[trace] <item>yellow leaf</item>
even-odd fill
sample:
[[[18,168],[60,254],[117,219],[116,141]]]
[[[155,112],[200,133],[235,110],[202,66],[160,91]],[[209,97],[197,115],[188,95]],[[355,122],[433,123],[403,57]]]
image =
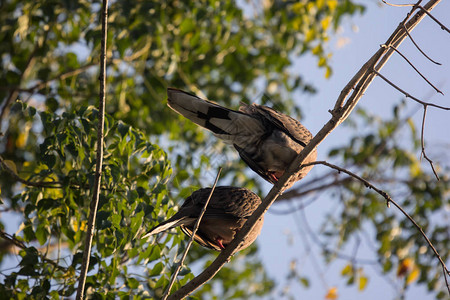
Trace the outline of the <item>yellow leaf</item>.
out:
[[[325,297],[325,299],[329,300],[333,300],[338,298],[337,289],[337,287],[333,287],[329,288],[327,293]]]
[[[316,35],[316,31],[312,28],[308,30],[305,36],[305,41],[306,43],[310,42],[314,39]]]
[[[17,175],[17,170],[16,166],[14,162],[10,160],[5,160],[3,161],[6,166]]]
[[[317,0],[316,3],[317,8],[320,9],[324,6],[325,2],[324,0]]]
[[[368,278],[364,276],[359,276],[358,283],[358,287],[359,291],[363,291],[365,289],[368,282]]]
[[[342,269],[341,274],[341,275],[345,276],[346,275],[351,274],[353,269],[352,270],[352,266],[351,264],[348,264]]]
[[[419,276],[420,272],[419,268],[416,266],[414,266],[413,269],[407,277],[406,280],[406,282],[408,285],[413,282],[416,281]]]
[[[74,222],[73,222],[72,226],[74,231],[76,232],[80,230],[83,231],[85,231],[86,227],[86,221],[84,220],[85,221],[81,221],[80,225],[78,227],[78,223]]]
[[[327,78],[327,79],[331,76],[332,72],[332,70],[328,65],[326,68],[325,78]]]
[[[318,66],[321,67],[325,66],[326,64],[326,59],[324,57],[320,57],[319,61],[318,62]]]
[[[324,31],[327,30],[331,22],[331,18],[332,20],[331,16],[328,16],[321,20],[321,24],[322,28]]]
[[[17,138],[15,143],[17,148],[23,148],[26,144],[26,143],[28,136],[28,132],[21,132]]]
[[[410,258],[406,258],[400,263],[397,269],[397,276],[399,277],[404,276],[408,273],[409,273],[414,264],[414,261]]]
[[[87,226],[86,227],[87,222],[86,221],[82,221],[80,226],[80,230],[83,231],[85,231]]]
[[[301,2],[296,2],[298,3],[293,4],[291,8],[292,11],[297,14],[301,14],[303,12],[304,8],[305,5]]]
[[[331,12],[332,12],[337,8],[338,2],[337,0],[328,0],[327,3],[328,6]]]
[[[414,160],[411,165],[410,168],[410,170],[411,176],[415,177],[421,174],[422,171],[420,163],[418,161]]]

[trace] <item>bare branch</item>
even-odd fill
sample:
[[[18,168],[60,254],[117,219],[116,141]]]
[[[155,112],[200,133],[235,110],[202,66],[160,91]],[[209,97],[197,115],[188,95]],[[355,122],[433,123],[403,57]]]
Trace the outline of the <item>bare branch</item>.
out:
[[[392,198],[385,192],[384,191],[379,189],[370,183],[370,182],[363,178],[348,170],[329,163],[325,161],[316,161],[303,165],[306,166],[321,164],[337,170],[341,172],[345,173],[355,178],[364,183],[365,186],[375,191],[379,194],[386,199],[386,203],[389,208],[389,203],[392,202]]]
[[[385,4],[393,7],[407,7],[414,6],[414,4],[393,4],[388,2],[384,0],[380,0]],[[419,3],[421,2],[420,0]]]
[[[423,154],[423,156],[430,164],[433,172],[437,180],[439,181],[440,179],[434,167],[433,161],[427,156],[425,152],[424,139],[424,135],[425,119],[427,111],[427,105],[424,105],[424,109],[423,116],[421,131],[421,157]]]
[[[433,251],[435,255],[439,260],[443,270],[445,280],[447,284],[447,288],[450,295],[450,286],[448,285],[447,276],[450,276],[450,270],[446,267],[445,263],[436,249],[423,230],[407,212],[398,204],[385,192],[377,188],[368,181],[353,173],[347,170],[326,162],[324,161],[317,161],[315,162],[309,163],[304,166],[320,164],[324,165],[337,170],[341,172],[345,173],[355,178],[364,183],[365,186],[372,189],[385,198],[387,202],[387,206],[390,207],[389,203],[391,203],[400,210],[403,215],[407,217],[407,218],[419,231],[426,241],[429,246]]]
[[[16,180],[28,186],[40,187],[47,188],[60,188],[62,187],[62,183],[57,181],[47,182],[48,181],[35,182],[26,180],[22,178],[7,165],[2,157],[0,155],[0,164],[3,169],[7,172]]]
[[[2,230],[0,230],[0,237],[4,239],[4,240],[17,247],[25,250],[29,248],[24,243],[13,236],[9,234]],[[42,259],[41,260],[52,265],[56,268],[62,271],[67,271],[67,269],[59,265],[59,264],[52,260],[47,258],[42,254],[38,252],[38,256]]]
[[[95,63],[90,63],[88,64],[80,67],[73,70],[62,73],[57,75],[52,78],[45,81],[40,82],[29,88],[23,89],[19,89],[19,91],[24,92],[32,93],[38,90],[40,90],[44,88],[50,83],[57,80],[63,80],[70,77],[75,76],[82,73],[93,66],[98,65]]]
[[[83,259],[81,267],[79,282],[76,297],[77,300],[82,300],[84,297],[84,290],[86,278],[89,266],[90,257],[96,217],[99,199],[101,175],[103,156],[104,124],[106,84],[106,58],[107,32],[108,0],[103,0],[102,7],[102,35],[100,59],[100,74],[99,78],[100,82],[98,118],[97,146],[96,167],[94,184],[93,189],[93,194],[90,206],[90,211],[83,254]]]
[[[432,87],[436,90],[436,92],[440,93],[440,94],[444,95],[442,91],[441,91],[428,80],[407,58],[397,49],[391,45],[390,48],[391,48],[398,53],[401,57],[405,59],[408,63],[423,79]],[[387,47],[384,45],[382,45],[382,47]]]
[[[408,36],[410,38],[412,42],[421,53],[429,60],[435,64],[439,65],[443,65],[442,64],[432,59],[422,50],[421,49],[418,45],[414,40],[410,34],[408,30],[405,26],[403,23],[403,28]]]
[[[423,13],[424,12],[433,20],[442,28],[440,29],[447,31],[449,33],[450,33],[450,29],[445,26],[438,20],[428,11],[426,9],[419,5],[416,6],[421,9],[422,9]]]
[[[163,296],[162,295],[162,300],[166,300],[174,283],[186,257],[189,250],[194,240],[194,238],[207,207],[214,191],[221,173],[222,169],[221,167],[220,167],[215,179],[214,183],[211,189],[211,191],[198,217],[195,224],[190,238],[182,257],[180,260],[176,269],[172,276],[171,280]]]
[[[405,95],[405,97],[410,98],[419,103],[425,106],[430,106],[445,110],[450,110],[450,107],[446,107],[423,101],[411,95],[393,83],[380,73],[377,71],[373,70],[374,73],[381,78],[390,85]]]
[[[380,0],[387,5],[395,7],[409,7],[414,6],[419,8],[425,13],[434,21],[441,27],[441,29],[446,31],[450,33],[450,29],[448,28],[444,25],[427,10],[419,4],[421,1],[415,4],[396,4],[388,3],[388,2],[384,0]]]

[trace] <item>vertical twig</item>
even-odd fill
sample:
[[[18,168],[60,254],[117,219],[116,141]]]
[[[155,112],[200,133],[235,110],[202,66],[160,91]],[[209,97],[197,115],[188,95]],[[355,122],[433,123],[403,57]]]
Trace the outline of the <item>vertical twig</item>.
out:
[[[97,145],[96,168],[94,185],[92,190],[93,194],[90,206],[90,211],[86,235],[83,257],[76,298],[78,300],[83,299],[84,295],[85,283],[89,265],[92,243],[99,197],[103,154],[103,141],[105,102],[106,68],[106,55],[107,33],[108,0],[103,0],[102,9],[102,35],[100,61],[100,73],[99,78],[100,82],[99,101],[98,124],[97,141]]]
[[[199,226],[203,216],[206,210],[208,205],[216,186],[222,170],[222,168],[220,167],[216,177],[210,193],[208,198],[205,203],[197,219],[193,229],[192,233],[185,250],[182,257],[179,262],[177,267],[165,292],[162,298],[162,300],[166,300],[170,293],[170,291],[174,283],[186,257],[191,245],[192,245],[194,238]]]
[[[427,110],[428,105],[424,105],[424,109],[422,122],[421,133],[421,157],[423,156],[430,164],[430,165],[435,176],[438,181],[440,180],[440,179],[434,167],[433,161],[429,158],[425,152],[424,132],[425,126],[425,121]]]

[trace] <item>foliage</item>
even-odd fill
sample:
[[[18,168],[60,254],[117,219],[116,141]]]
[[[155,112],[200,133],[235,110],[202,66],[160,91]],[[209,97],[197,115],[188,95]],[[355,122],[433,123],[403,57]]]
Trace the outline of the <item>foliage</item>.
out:
[[[440,253],[444,263],[449,257],[450,238],[442,207],[449,204],[448,192],[450,188],[450,180],[447,169],[442,169],[439,173],[441,181],[437,181],[432,172],[423,170],[430,165],[420,163],[419,155],[421,147],[420,136],[409,116],[403,116],[405,102],[394,107],[391,119],[382,120],[362,110],[358,111],[365,126],[372,129],[367,132],[353,137],[349,146],[337,148],[330,151],[330,157],[340,157],[346,168],[363,175],[392,196],[395,201],[418,223]],[[352,244],[359,235],[364,235],[366,231],[375,232],[375,242],[373,246],[383,273],[394,275],[403,281],[405,288],[414,282],[425,283],[429,291],[436,291],[438,299],[445,298],[447,293],[443,280],[442,270],[435,255],[417,228],[395,208],[386,209],[386,203],[380,196],[356,181],[349,181],[336,189],[337,196],[342,202],[341,208],[332,214],[324,226],[323,232],[329,241],[336,245],[336,250],[342,250]],[[353,261],[342,270],[342,275],[348,278],[348,284],[358,283],[359,287],[366,285],[367,278],[360,282],[364,278],[362,265]],[[399,142],[398,136],[405,133],[405,126],[411,133],[411,146]],[[334,250],[325,253],[331,261],[336,257]]]
[[[208,134],[167,109],[164,101],[166,88],[172,86],[200,93],[235,108],[240,100],[267,103],[296,117],[301,115],[291,96],[295,90],[310,94],[315,90],[292,67],[294,57],[307,54],[313,55],[327,77],[332,74],[328,61],[331,56],[326,47],[329,36],[343,21],[343,17],[364,11],[363,7],[348,0],[286,1],[263,1],[262,7],[252,7],[249,2],[219,1],[139,1],[132,3],[119,0],[111,2],[109,10],[107,89],[107,114],[105,128],[105,150],[100,202],[87,288],[90,296],[97,298],[160,298],[174,269],[174,260],[184,249],[184,236],[179,234],[160,235],[158,239],[139,240],[140,233],[175,212],[177,203],[199,187],[211,184],[216,165],[225,165],[224,180],[231,184],[259,190],[258,182],[241,170],[245,168],[224,145],[212,142]],[[0,170],[2,211],[9,214],[0,221],[0,230],[13,234],[12,239],[22,246],[18,255],[19,263],[11,265],[9,247],[1,247],[0,291],[9,298],[60,298],[73,296],[80,263],[94,171],[97,119],[95,105],[98,98],[98,59],[100,44],[100,1],[27,1],[7,0],[0,3],[0,83],[1,135],[0,156],[8,167]],[[398,222],[391,211],[387,212],[373,194],[361,189],[360,184],[348,183],[342,191],[345,207],[334,220],[327,238],[342,246],[360,230],[362,222],[373,224],[377,232],[378,250],[386,273],[407,268],[405,280],[413,283],[415,266],[421,271],[417,280],[437,292],[438,270],[431,254],[423,255],[423,242],[407,220]],[[392,121],[378,124],[379,131],[365,136],[356,136],[348,148],[336,149],[329,155],[349,165],[361,168],[361,174],[372,175],[388,167],[406,177],[404,188],[412,194],[403,204],[430,231],[432,240],[443,249],[448,249],[448,236],[443,228],[427,222],[442,206],[449,182],[436,183],[417,164],[417,160],[391,138],[397,127],[395,116]],[[270,294],[275,284],[258,257],[257,247],[253,246],[238,255],[209,283],[196,293],[194,297],[246,299]],[[194,246],[174,290],[193,277],[193,270],[202,269],[216,254]],[[353,265],[341,275],[350,278],[358,275],[358,288],[364,290],[364,271]],[[19,228],[12,228],[8,218],[18,218],[21,224]],[[403,232],[392,239],[395,228],[402,228]],[[308,278],[300,277],[304,287],[309,286]],[[384,145],[376,157],[369,155]],[[330,297],[337,295],[337,291],[330,291]],[[386,258],[387,251],[395,254]]]

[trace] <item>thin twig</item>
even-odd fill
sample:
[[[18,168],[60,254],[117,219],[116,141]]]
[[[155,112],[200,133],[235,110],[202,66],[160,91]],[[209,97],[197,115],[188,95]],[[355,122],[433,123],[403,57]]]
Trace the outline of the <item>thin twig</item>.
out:
[[[378,71],[374,70],[373,71],[374,73],[381,78],[390,85],[405,95],[406,98],[410,98],[419,103],[425,106],[430,106],[445,110],[450,110],[450,107],[446,107],[423,101],[411,95],[393,83],[380,73]]]
[[[335,186],[340,186],[345,183],[349,181],[348,177],[343,179],[336,179],[330,182],[315,186],[308,189],[303,190],[301,189],[292,189],[287,192],[282,194],[277,200],[277,203],[281,203],[281,201],[287,201],[305,196],[309,194],[324,190]],[[289,208],[288,211],[290,211]]]
[[[449,294],[450,294],[450,287],[448,281],[447,276],[450,276],[450,272],[448,268],[446,267],[445,263],[436,249],[422,229],[415,221],[401,206],[391,199],[390,202],[400,210],[416,228],[417,228],[428,244],[433,251],[435,255],[438,259],[439,260],[443,270],[445,282],[446,282],[446,286]]]
[[[428,84],[436,90],[436,92],[440,93],[440,94],[444,95],[442,91],[440,90],[427,79],[406,57],[397,49],[391,45],[390,48],[397,52],[401,57],[407,61],[410,66],[424,79]],[[382,47],[387,47],[384,45],[382,45]]]
[[[387,5],[394,7],[407,7],[414,6],[414,4],[393,4],[388,2],[384,0],[380,0]]]
[[[450,33],[450,29],[445,26],[438,20],[429,12],[426,9],[419,5],[416,6],[419,8],[424,12],[433,20],[442,28],[440,29],[447,31],[449,33]]]
[[[408,36],[411,40],[412,42],[419,51],[429,60],[435,64],[439,65],[443,65],[442,64],[430,58],[418,45],[414,40],[410,34],[408,30],[405,26],[403,23],[403,28]]]
[[[349,255],[338,251],[334,249],[329,249],[327,245],[319,239],[319,237],[315,234],[308,221],[307,216],[304,209],[298,211],[301,215],[301,217],[294,217],[294,222],[300,227],[305,228],[306,233],[310,236],[311,240],[318,246],[322,248],[325,253],[329,253],[339,258],[347,260],[351,260],[360,263],[370,265],[377,264],[380,262],[377,260],[352,257]],[[298,223],[302,219],[302,224]]]
[[[0,237],[4,239],[10,243],[24,250],[29,249],[23,242],[18,240],[13,236],[9,234],[2,230],[0,230]],[[37,250],[35,251],[38,251],[38,255],[41,259],[43,261],[52,265],[56,268],[62,271],[66,272],[68,270],[67,269],[59,265],[59,264],[52,260],[47,258]]]
[[[170,291],[176,279],[178,274],[181,269],[188,252],[194,240],[195,235],[197,231],[210,200],[212,196],[216,186],[222,170],[222,168],[220,167],[216,177],[210,193],[197,219],[193,229],[192,233],[185,250],[182,257],[179,262],[175,271],[172,276],[171,280],[162,298],[162,300],[166,300],[170,293]]]
[[[70,77],[75,76],[81,73],[82,73],[93,66],[97,65],[97,63],[90,63],[88,64],[80,67],[76,69],[59,74],[50,79],[40,82],[29,88],[24,89],[20,89],[21,92],[26,92],[31,93],[37,90],[40,90],[44,88],[50,83],[57,80],[63,80]]]
[[[440,179],[434,167],[433,161],[426,155],[424,141],[424,133],[425,121],[427,110],[428,105],[424,105],[424,109],[423,116],[421,131],[421,156],[423,156],[430,164],[433,172],[437,180],[439,181]]]
[[[3,169],[10,174],[13,178],[14,179],[28,186],[51,188],[60,188],[62,187],[62,183],[57,181],[49,182],[45,181],[37,182],[29,181],[22,178],[7,165],[2,157],[0,155],[0,164]]]
[[[332,164],[328,163],[324,161],[317,161],[313,162],[303,165],[308,166],[312,165],[321,164],[337,170],[341,172],[345,173],[355,178],[364,183],[365,186],[375,191],[379,194],[386,199],[387,206],[390,207],[389,203],[391,203],[400,210],[403,215],[407,217],[410,222],[417,228],[426,241],[429,246],[433,251],[435,255],[439,260],[444,272],[444,277],[447,284],[447,288],[450,295],[450,286],[448,285],[447,276],[450,276],[450,272],[446,266],[438,251],[436,249],[423,230],[407,212],[398,204],[385,192],[377,188],[369,182],[363,178],[347,170]]]
[[[340,167],[329,163],[325,161],[316,161],[304,165],[305,167],[307,166],[321,164],[337,170],[340,172],[345,173],[355,178],[364,183],[365,186],[375,191],[386,199],[386,204],[388,208],[389,206],[389,202],[392,202],[392,198],[385,192],[383,190],[379,189],[372,184],[367,180],[346,169]]]
[[[103,0],[102,7],[102,35],[100,59],[100,73],[99,77],[100,83],[99,99],[98,120],[97,145],[96,167],[94,184],[92,189],[93,194],[90,206],[90,211],[83,254],[83,259],[81,267],[80,275],[76,298],[78,300],[82,300],[84,297],[84,290],[89,264],[96,217],[99,199],[101,175],[103,156],[104,124],[106,84],[106,57],[107,35],[107,30],[108,0]]]

